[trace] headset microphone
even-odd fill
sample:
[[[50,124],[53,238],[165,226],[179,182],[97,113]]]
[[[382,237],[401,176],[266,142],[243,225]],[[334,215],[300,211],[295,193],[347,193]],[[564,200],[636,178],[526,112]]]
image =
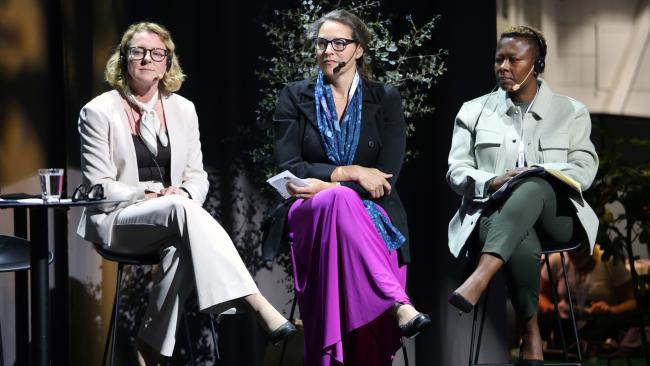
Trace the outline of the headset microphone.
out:
[[[534,71],[535,67],[533,66],[522,81],[520,83],[516,83],[514,86],[513,84],[512,91],[517,92],[520,88],[526,81],[533,71]]]
[[[346,61],[338,62],[338,64],[333,71],[335,73],[339,71],[344,67],[346,66],[348,62],[350,62],[355,55],[354,53],[353,53],[350,58]]]

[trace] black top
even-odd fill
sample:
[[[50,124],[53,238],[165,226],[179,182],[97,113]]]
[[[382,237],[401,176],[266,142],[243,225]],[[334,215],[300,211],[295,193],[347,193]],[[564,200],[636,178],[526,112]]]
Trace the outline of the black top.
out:
[[[400,249],[400,258],[402,262],[410,262],[407,217],[397,191],[396,186],[405,155],[406,139],[406,128],[400,95],[396,88],[376,82],[362,80],[363,101],[360,136],[353,164],[368,167],[372,167],[393,175],[390,181],[392,188],[391,193],[375,201],[387,212],[392,222],[408,240]],[[289,83],[280,93],[274,116],[275,141],[274,146],[275,160],[281,170],[288,170],[300,178],[315,178],[329,182],[331,174],[336,167],[329,161],[323,148],[315,114],[314,91],[315,83],[312,79],[297,82]],[[359,184],[352,182],[341,182],[341,184],[354,190],[363,198],[369,199],[368,193]]]
[[[171,151],[170,145],[168,143],[167,147],[163,147],[157,138],[157,149],[158,153],[156,157],[150,152],[142,140],[139,135],[132,135],[137,161],[139,181],[162,181],[163,185],[168,186],[170,183],[170,173]]]

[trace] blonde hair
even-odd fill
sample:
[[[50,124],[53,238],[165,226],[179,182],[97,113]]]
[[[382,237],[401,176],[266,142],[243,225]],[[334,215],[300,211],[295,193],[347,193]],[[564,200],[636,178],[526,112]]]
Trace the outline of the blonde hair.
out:
[[[129,91],[128,82],[128,72],[126,68],[127,49],[131,40],[136,33],[141,32],[148,32],[158,35],[164,44],[168,52],[167,58],[171,57],[171,67],[165,73],[159,84],[159,92],[164,95],[168,95],[180,89],[181,86],[186,77],[180,65],[178,57],[175,52],[175,45],[168,30],[164,27],[158,24],[150,22],[140,22],[130,25],[123,35],[120,42],[107,62],[104,74],[106,80],[110,86],[124,93]]]

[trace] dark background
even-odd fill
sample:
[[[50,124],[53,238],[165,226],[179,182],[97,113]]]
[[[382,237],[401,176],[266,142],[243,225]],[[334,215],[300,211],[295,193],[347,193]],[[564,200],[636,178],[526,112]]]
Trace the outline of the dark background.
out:
[[[298,1],[213,2],[203,1],[109,1],[60,0],[45,1],[49,57],[47,79],[49,117],[40,121],[39,131],[44,140],[57,141],[46,146],[48,166],[78,167],[79,163],[76,123],[78,111],[88,101],[108,88],[101,73],[109,52],[118,43],[121,33],[133,22],[148,20],[165,25],[172,33],[184,71],[189,76],[179,93],[195,103],[199,118],[205,162],[227,173],[231,160],[245,157],[250,147],[247,137],[239,133],[241,127],[253,123],[261,85],[254,72],[261,67],[258,57],[292,50],[274,50],[268,43],[260,24],[271,19],[274,9],[297,7]],[[455,114],[463,102],[488,92],[493,86],[492,64],[496,37],[495,1],[442,1],[434,2],[383,0],[383,13],[397,18],[412,14],[416,23],[423,24],[435,14],[442,16],[435,30],[432,51],[442,47],[450,52],[446,59],[448,70],[432,89],[431,102],[436,108],[435,113],[416,122],[417,130],[409,144],[420,156],[405,166],[398,186],[408,212],[412,241],[413,262],[409,273],[409,289],[415,304],[422,311],[432,315],[434,325],[417,339],[417,365],[453,365],[467,359],[469,316],[459,323],[455,312],[448,310],[445,295],[458,284],[461,262],[454,260],[447,250],[447,224],[461,201],[445,184],[446,162]],[[227,174],[223,174],[220,187],[222,202],[229,204],[233,183]],[[224,226],[229,227],[228,206],[222,206]]]
[[[274,9],[297,8],[300,2],[287,0],[273,1],[129,1],[41,0],[45,15],[48,58],[46,71],[24,79],[28,84],[12,81],[18,96],[28,103],[47,158],[46,166],[79,167],[78,140],[76,125],[78,112],[85,103],[109,87],[103,82],[103,65],[122,33],[130,23],[146,20],[163,24],[171,31],[185,73],[189,76],[179,93],[195,103],[199,118],[205,162],[221,172],[219,189],[222,200],[222,220],[227,229],[232,225],[231,207],[234,182],[229,170],[234,159],[245,159],[255,140],[241,133],[242,128],[254,124],[261,83],[254,72],[261,67],[259,56],[292,51],[272,49],[260,24],[271,19]],[[412,13],[416,23],[422,24],[436,14],[441,15],[430,46],[433,52],[441,47],[449,52],[446,58],[447,71],[432,89],[430,99],[436,110],[433,114],[416,122],[416,132],[409,146],[420,156],[406,165],[399,183],[399,189],[409,216],[413,262],[409,270],[409,291],[418,309],[432,315],[433,326],[417,338],[417,365],[454,365],[466,362],[468,348],[469,316],[460,317],[446,305],[446,295],[458,285],[463,261],[452,258],[447,249],[447,224],[460,203],[460,198],[447,187],[445,176],[454,116],[463,102],[487,93],[494,85],[492,69],[496,37],[496,0],[470,1],[448,1],[382,0],[382,13],[398,18]],[[606,146],[604,136],[613,132],[625,135],[638,134],[642,119],[608,116],[595,116],[594,140],[598,146]],[[494,322],[500,330],[494,332],[493,342],[502,346],[504,337],[504,310],[495,310]],[[486,346],[481,354],[498,357],[505,356],[505,348],[492,349]],[[62,314],[63,325],[69,320]],[[67,233],[56,234],[66,239]]]

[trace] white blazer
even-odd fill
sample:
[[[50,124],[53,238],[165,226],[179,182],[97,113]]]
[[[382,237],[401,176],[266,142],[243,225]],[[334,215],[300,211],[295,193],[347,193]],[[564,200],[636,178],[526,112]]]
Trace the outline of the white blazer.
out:
[[[95,97],[81,109],[78,124],[78,129],[80,134],[81,168],[84,184],[91,185],[102,183],[107,200],[123,200],[118,204],[108,204],[87,207],[84,211],[78,226],[77,233],[88,241],[110,246],[112,226],[117,215],[124,207],[145,200],[145,189],[159,190],[161,184],[155,189],[153,182],[139,182],[139,178],[136,155],[126,113],[123,107],[120,95],[115,89]],[[162,99],[167,125],[171,151],[171,166],[170,170],[171,184],[185,189],[197,203],[203,204],[208,191],[208,183],[207,174],[203,168],[198,119],[193,103],[177,94],[172,94]]]

